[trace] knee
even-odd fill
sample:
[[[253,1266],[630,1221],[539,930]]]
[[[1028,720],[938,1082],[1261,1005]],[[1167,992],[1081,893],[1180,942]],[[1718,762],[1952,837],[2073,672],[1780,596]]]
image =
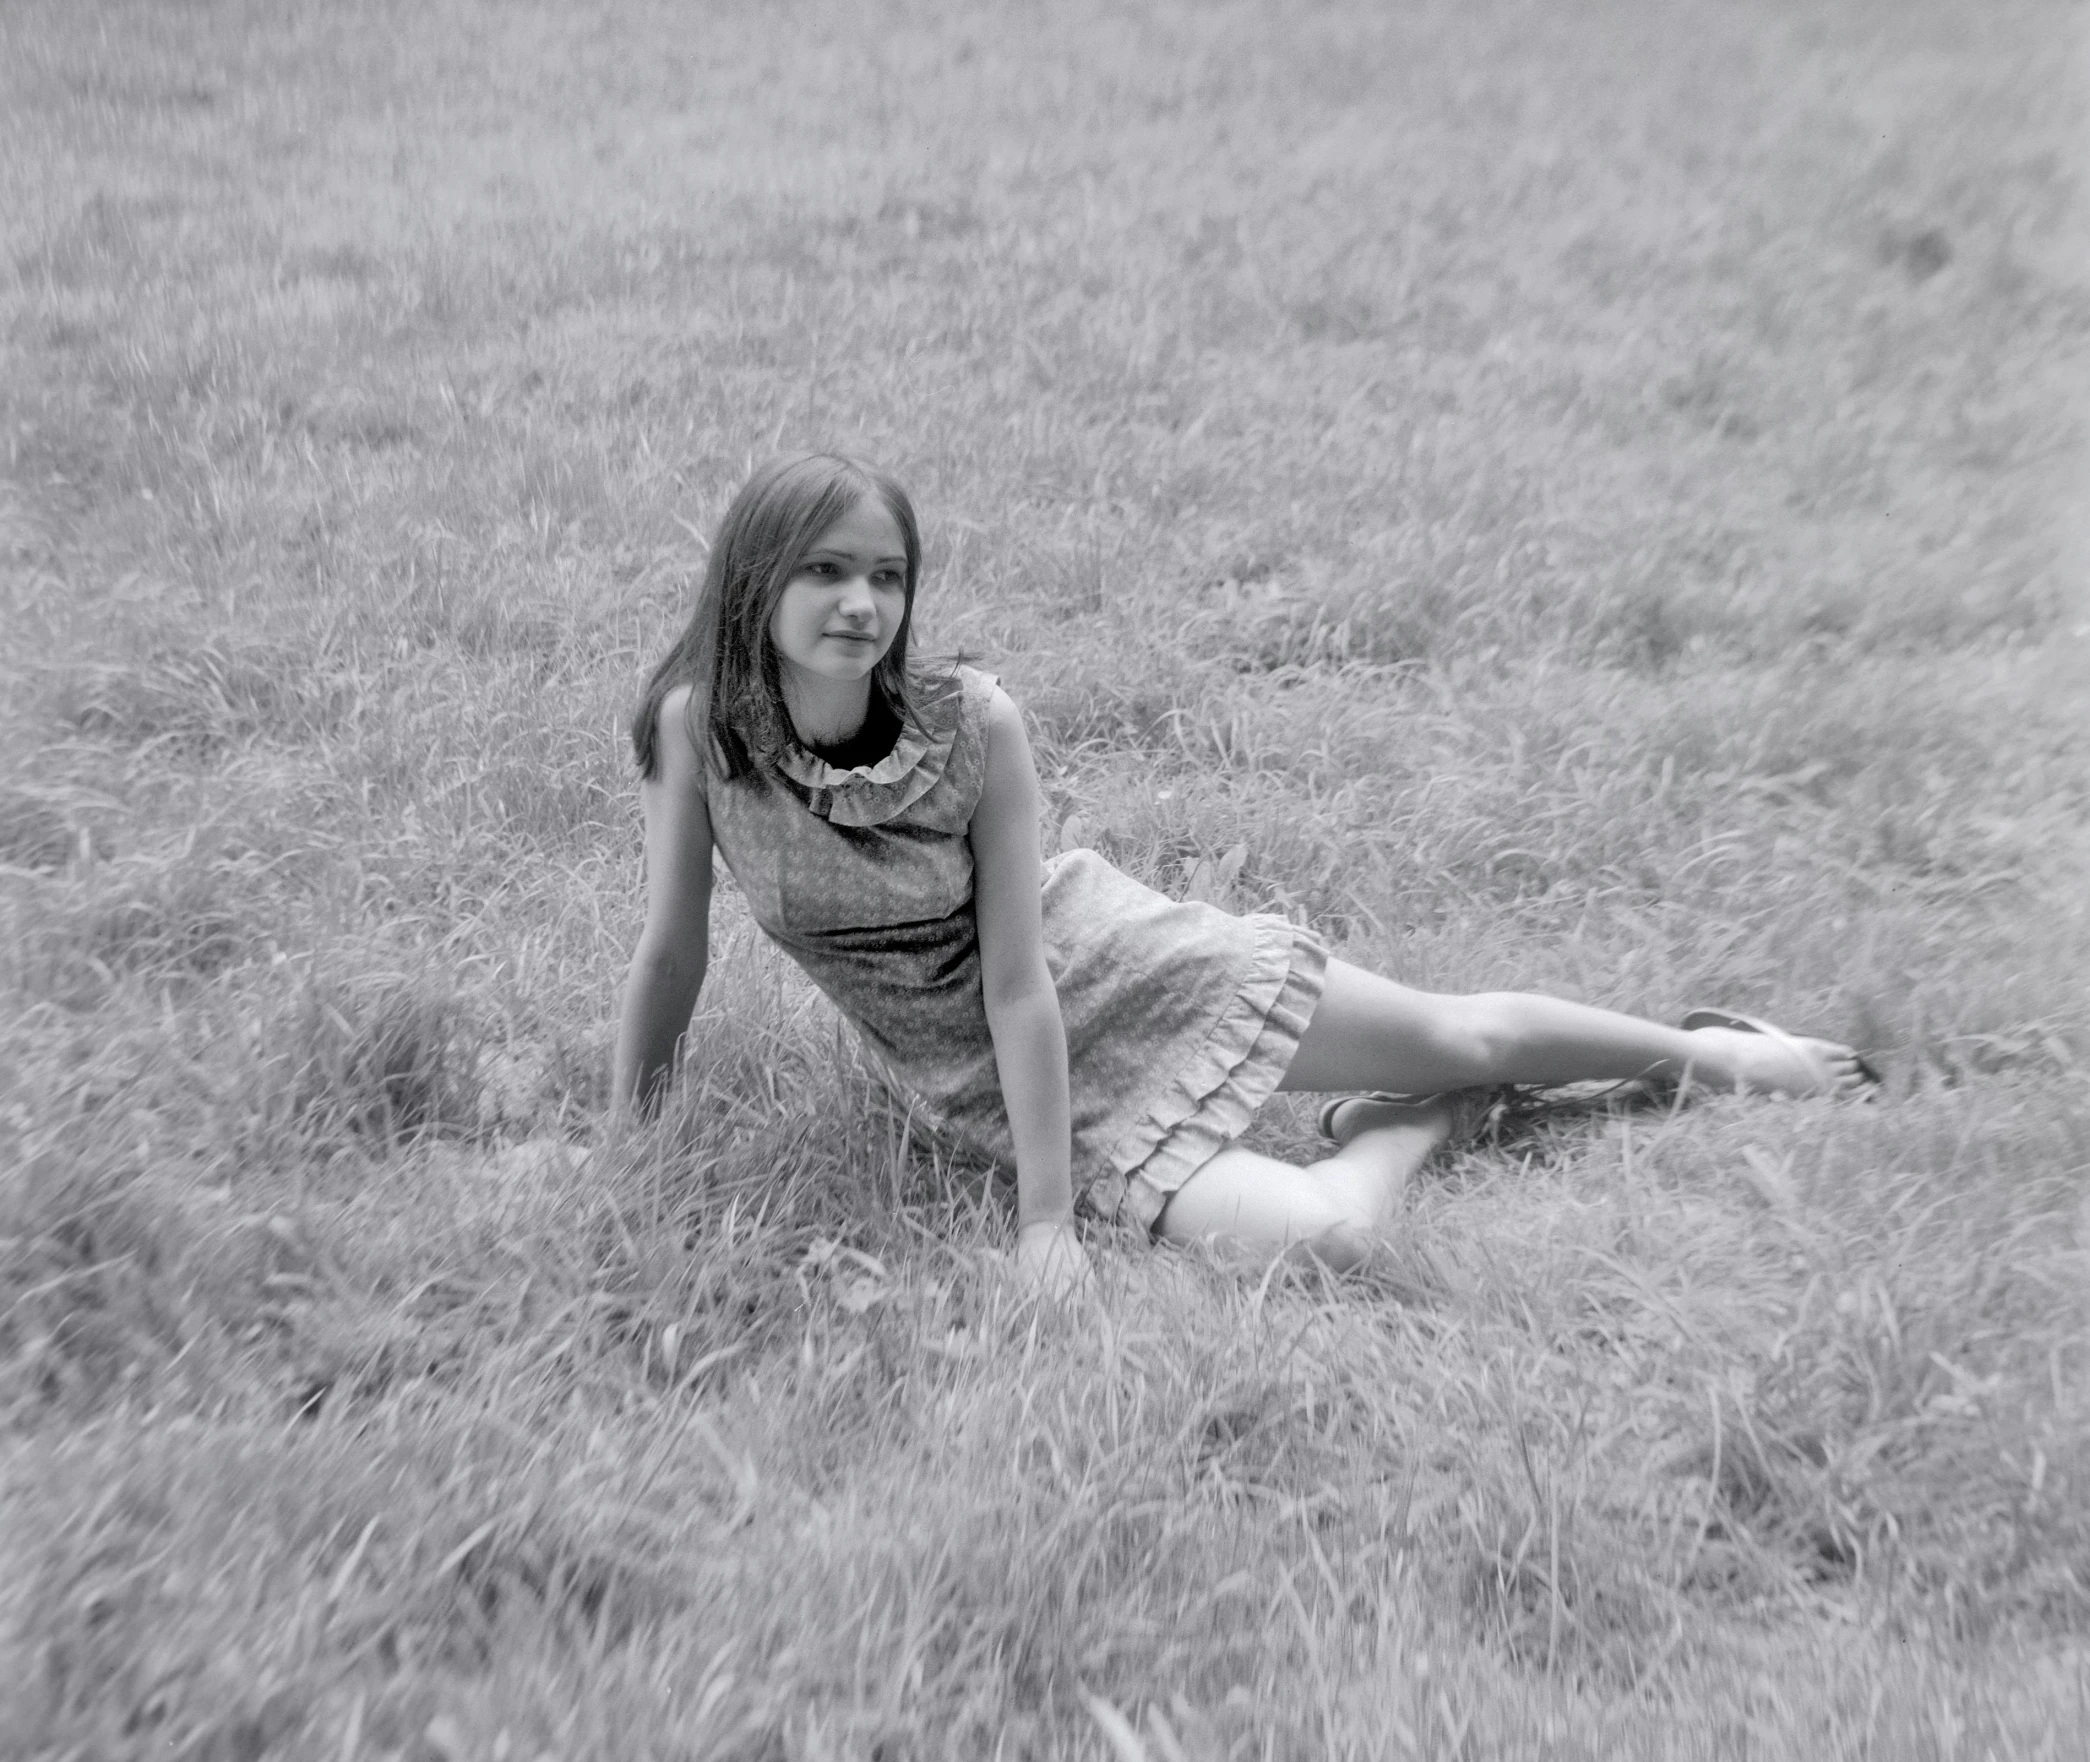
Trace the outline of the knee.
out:
[[[1314,1261],[1334,1272],[1347,1273],[1362,1265],[1372,1256],[1379,1234],[1370,1220],[1347,1216],[1338,1219],[1295,1246],[1294,1253]]]
[[[1310,1258],[1334,1271],[1346,1272],[1364,1263],[1371,1255],[1385,1221],[1372,1198],[1324,1164],[1316,1171],[1321,1177],[1316,1203],[1298,1218],[1306,1230],[1292,1251]]]
[[[1517,1031],[1509,993],[1487,993],[1440,997],[1427,1028],[1432,1063],[1448,1075],[1447,1087],[1475,1086],[1491,1081],[1514,1045]]]

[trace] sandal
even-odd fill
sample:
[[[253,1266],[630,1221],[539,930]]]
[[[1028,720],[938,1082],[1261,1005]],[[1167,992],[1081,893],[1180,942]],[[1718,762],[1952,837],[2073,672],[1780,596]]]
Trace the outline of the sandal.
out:
[[[1807,1059],[1813,1056],[1800,1043],[1801,1038],[1764,1019],[1742,1013],[1713,1008],[1698,1008],[1685,1012],[1680,1025],[1687,1031],[1710,1027],[1763,1035],[1783,1043]],[[1876,1067],[1853,1049],[1849,1049],[1855,1062],[1857,1081],[1855,1088],[1842,1090],[1833,1085],[1823,1092],[1830,1094],[1857,1094],[1871,1100],[1871,1093],[1881,1085],[1882,1079]]]
[[[1371,1092],[1334,1095],[1320,1108],[1316,1123],[1323,1136],[1341,1144],[1335,1126],[1341,1109],[1356,1101],[1368,1101],[1412,1106],[1445,1099],[1454,1106],[1453,1128],[1444,1148],[1451,1151],[1508,1144],[1530,1137],[1542,1125],[1551,1121],[1607,1115],[1672,1104],[1677,1093],[1675,1084],[1652,1079],[1630,1079],[1621,1081],[1560,1085],[1499,1085],[1444,1092],[1438,1095]]]
[[[1318,1110],[1316,1125],[1322,1137],[1341,1143],[1334,1128],[1335,1121],[1341,1109],[1357,1102],[1370,1102],[1396,1105],[1417,1106],[1446,1097],[1435,1094],[1405,1094],[1390,1092],[1354,1092],[1331,1095]]]

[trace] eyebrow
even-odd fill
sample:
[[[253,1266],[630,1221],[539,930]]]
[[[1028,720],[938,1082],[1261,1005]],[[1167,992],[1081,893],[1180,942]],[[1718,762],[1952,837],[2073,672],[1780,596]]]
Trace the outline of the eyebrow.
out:
[[[845,547],[819,546],[806,554],[806,561],[827,558],[832,558],[856,561],[865,554],[856,552]],[[905,566],[906,558],[901,553],[874,557],[869,560],[880,566]]]

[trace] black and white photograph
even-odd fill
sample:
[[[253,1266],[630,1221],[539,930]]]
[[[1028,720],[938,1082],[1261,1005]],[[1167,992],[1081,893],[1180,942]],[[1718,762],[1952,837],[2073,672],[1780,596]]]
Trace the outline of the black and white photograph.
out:
[[[2090,7],[2042,0],[0,0],[0,1762],[2013,1762],[2090,1754]]]

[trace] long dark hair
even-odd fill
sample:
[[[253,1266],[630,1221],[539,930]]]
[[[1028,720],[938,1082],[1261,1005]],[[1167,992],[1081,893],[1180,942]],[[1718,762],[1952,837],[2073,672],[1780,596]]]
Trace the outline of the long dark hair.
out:
[[[898,633],[872,675],[873,688],[902,723],[914,720],[909,698],[909,637],[921,556],[918,523],[907,493],[889,476],[867,462],[825,453],[780,457],[760,467],[736,495],[717,528],[691,622],[649,678],[630,727],[634,754],[641,776],[653,777],[658,761],[658,720],[663,701],[679,684],[692,684],[688,728],[697,751],[729,782],[775,762],[792,739],[779,662],[768,633],[773,611],[788,582],[821,535],[868,496],[876,497],[892,516],[904,540],[905,608]]]

